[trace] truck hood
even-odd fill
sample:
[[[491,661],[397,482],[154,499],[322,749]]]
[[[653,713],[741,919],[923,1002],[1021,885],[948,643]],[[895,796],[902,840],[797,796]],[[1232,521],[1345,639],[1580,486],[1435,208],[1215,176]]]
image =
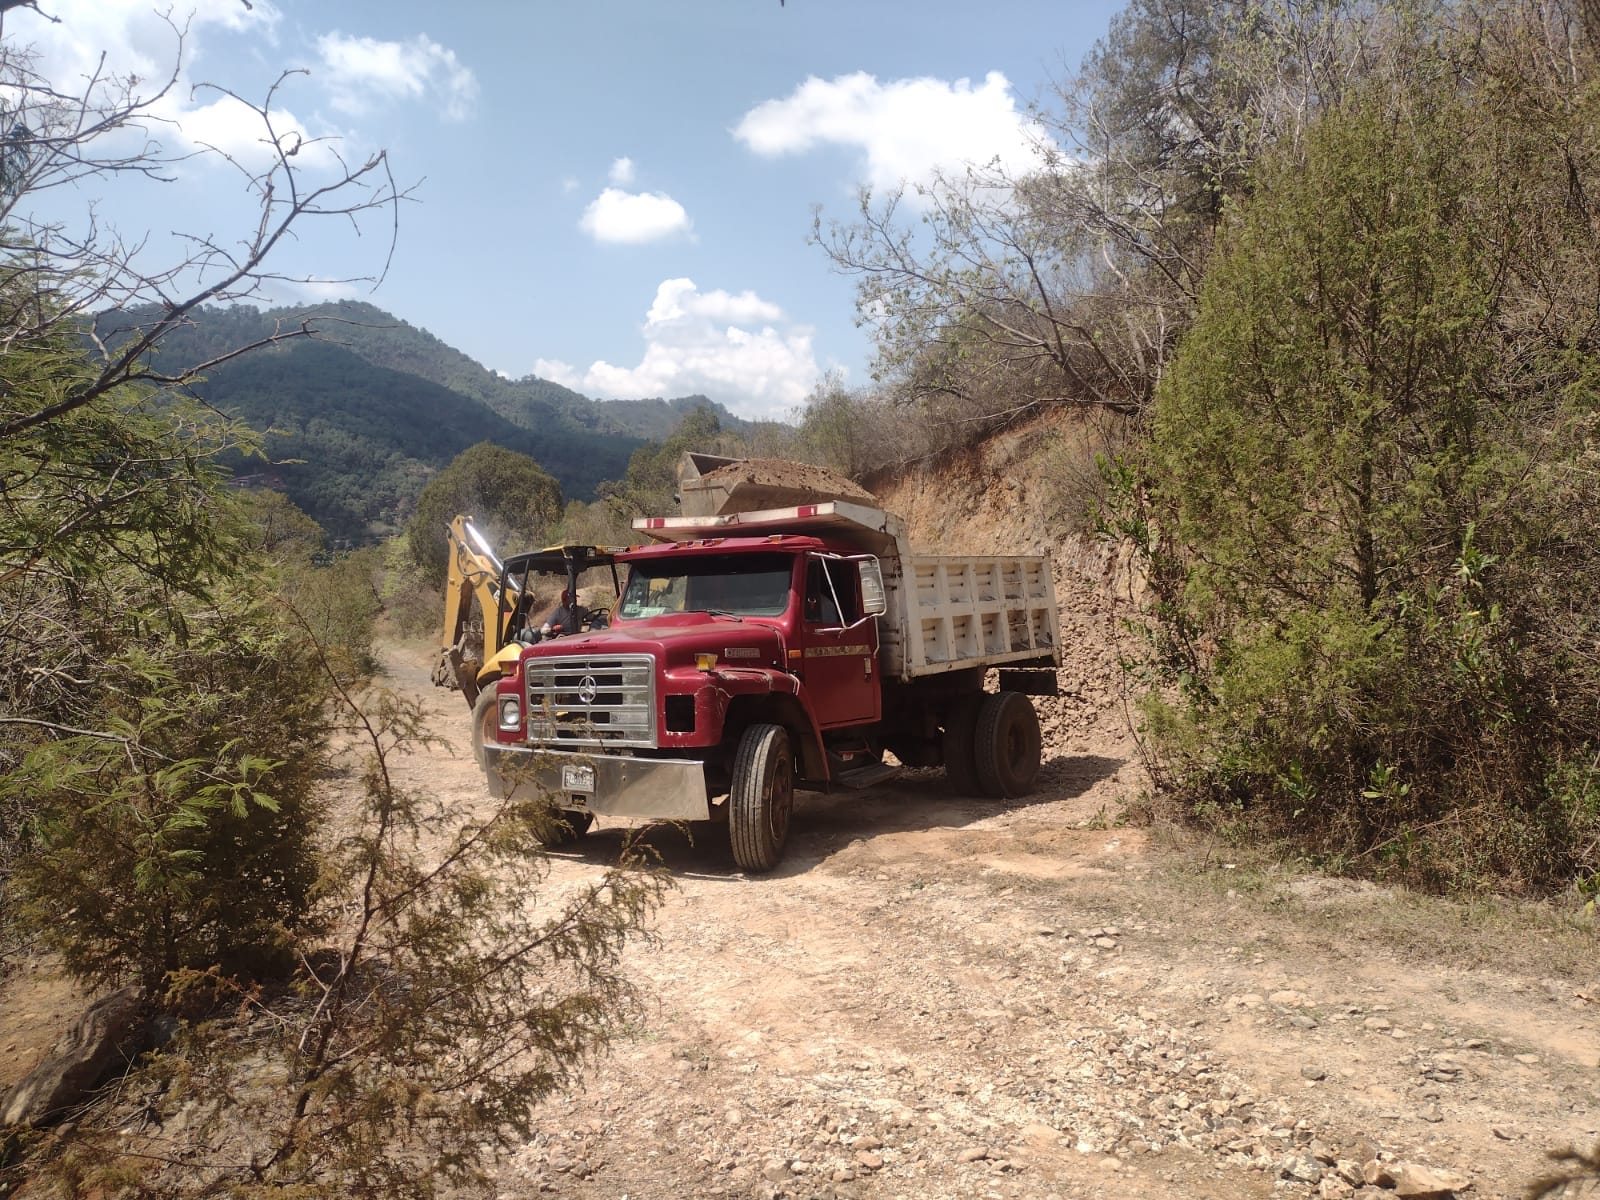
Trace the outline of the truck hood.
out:
[[[771,625],[751,619],[712,616],[702,613],[681,613],[633,621],[605,630],[551,639],[528,648],[523,655],[524,661],[577,654],[613,654],[646,653],[655,656],[664,669],[695,666],[696,653],[714,653],[720,665],[781,668],[784,662],[784,643],[781,631]]]

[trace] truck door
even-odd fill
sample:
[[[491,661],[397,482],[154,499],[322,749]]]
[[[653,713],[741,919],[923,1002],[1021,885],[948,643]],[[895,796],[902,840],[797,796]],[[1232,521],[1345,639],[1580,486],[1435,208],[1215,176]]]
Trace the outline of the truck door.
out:
[[[879,719],[881,698],[878,675],[878,631],[876,618],[861,616],[858,569],[850,560],[808,554],[802,616],[803,664],[801,675],[821,727],[828,728],[873,722]]]

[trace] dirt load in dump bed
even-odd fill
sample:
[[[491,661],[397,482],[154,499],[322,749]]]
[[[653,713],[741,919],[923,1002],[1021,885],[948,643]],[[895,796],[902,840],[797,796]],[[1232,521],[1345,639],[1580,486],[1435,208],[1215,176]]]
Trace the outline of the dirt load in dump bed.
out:
[[[875,507],[876,497],[847,478],[826,468],[778,459],[729,459],[699,454],[686,454],[679,470],[681,505],[684,516],[709,516],[839,500]]]

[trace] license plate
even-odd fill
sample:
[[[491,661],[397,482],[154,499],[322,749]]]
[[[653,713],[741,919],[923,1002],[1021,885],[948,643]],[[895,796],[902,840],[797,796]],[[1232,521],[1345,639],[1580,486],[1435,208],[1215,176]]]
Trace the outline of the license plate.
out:
[[[595,787],[595,769],[590,765],[564,765],[562,769],[562,786],[565,791],[593,792]]]

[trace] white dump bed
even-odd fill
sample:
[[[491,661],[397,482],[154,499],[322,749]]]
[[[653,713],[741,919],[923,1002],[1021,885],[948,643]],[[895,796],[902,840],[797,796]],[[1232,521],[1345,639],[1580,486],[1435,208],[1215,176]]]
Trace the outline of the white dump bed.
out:
[[[966,668],[1028,662],[1059,664],[1058,617],[1051,567],[1047,556],[995,556],[911,555],[901,521],[883,510],[842,501],[713,516],[636,519],[633,527],[660,541],[787,534],[829,537],[879,557],[889,608],[880,622],[881,664],[885,677],[903,680]]]

